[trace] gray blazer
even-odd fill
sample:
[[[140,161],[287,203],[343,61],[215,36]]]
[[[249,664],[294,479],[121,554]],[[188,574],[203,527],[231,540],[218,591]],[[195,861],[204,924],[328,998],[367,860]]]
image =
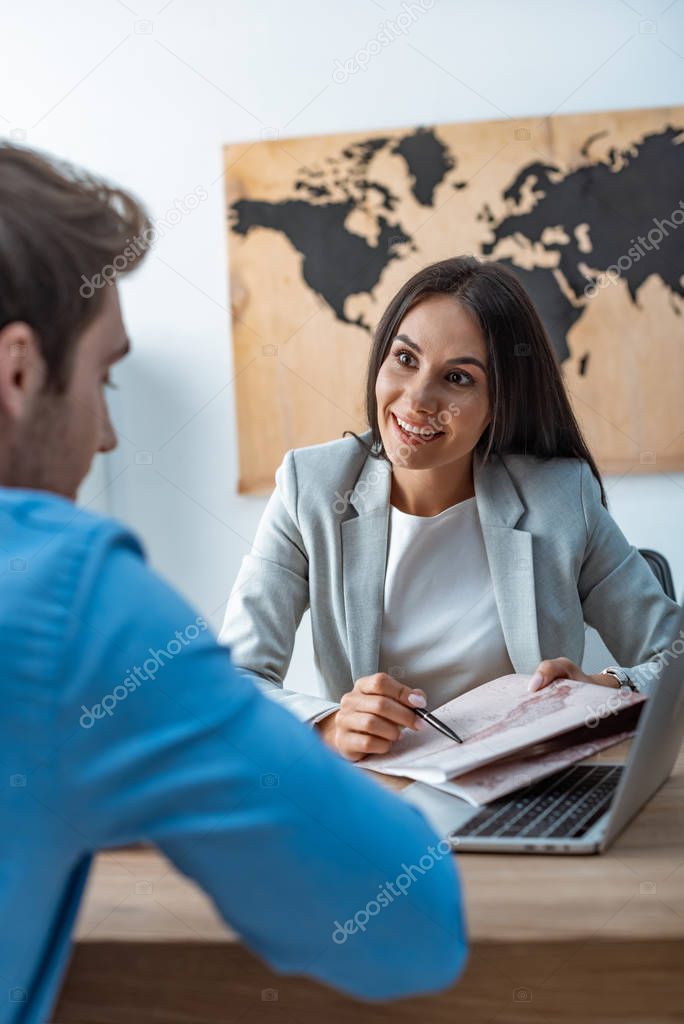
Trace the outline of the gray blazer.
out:
[[[220,640],[230,647],[235,666],[256,676],[262,688],[303,720],[312,720],[335,706],[358,678],[378,671],[387,547],[391,464],[368,456],[353,437],[288,452],[276,473],[276,486],[259,524],[250,554],[245,556],[228,602]],[[556,458],[546,461],[522,454],[494,456],[486,466],[474,452],[473,474],[477,507],[505,643],[516,673],[532,674],[541,660],[564,656],[581,665],[584,652],[585,623],[597,629],[607,647],[642,689],[648,690],[659,662],[648,662],[673,640],[680,606],[666,596],[645,560],[628,541],[601,502],[598,483],[584,459]],[[298,625],[309,606],[320,697],[283,689]]]

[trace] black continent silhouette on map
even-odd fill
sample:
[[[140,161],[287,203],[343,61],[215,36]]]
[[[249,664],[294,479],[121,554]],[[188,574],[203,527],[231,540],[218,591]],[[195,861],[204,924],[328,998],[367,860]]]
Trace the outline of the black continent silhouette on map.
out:
[[[503,195],[507,213],[497,221],[488,205],[475,216],[486,223],[491,236],[478,255],[489,258],[503,240],[511,240],[530,252],[550,254],[556,266],[522,267],[506,256],[497,260],[515,272],[536,305],[561,363],[570,355],[566,336],[589,302],[584,290],[660,222],[684,207],[681,202],[684,173],[684,129],[669,126],[634,142],[627,150],[610,149],[608,160],[590,162],[590,146],[603,132],[586,140],[581,153],[588,163],[570,172],[540,160],[525,165]],[[229,229],[242,237],[259,228],[282,233],[301,256],[301,272],[304,283],[325,301],[339,321],[371,329],[361,314],[353,320],[344,310],[352,295],[371,295],[390,263],[420,249],[397,216],[399,197],[371,172],[373,160],[382,151],[401,160],[413,198],[423,207],[434,210],[435,189],[447,180],[453,189],[467,189],[468,183],[453,176],[458,162],[433,129],[421,127],[400,138],[386,137],[357,141],[318,167],[301,167],[293,185],[294,196],[280,201],[240,200],[231,205]],[[638,306],[639,289],[650,275],[657,275],[670,292],[684,298],[684,231],[673,225],[655,247],[634,258],[620,271],[633,303]],[[347,219],[358,209],[371,214],[375,233],[368,237],[348,228]],[[454,256],[459,254],[458,238],[454,238]],[[524,195],[527,209],[519,212]]]

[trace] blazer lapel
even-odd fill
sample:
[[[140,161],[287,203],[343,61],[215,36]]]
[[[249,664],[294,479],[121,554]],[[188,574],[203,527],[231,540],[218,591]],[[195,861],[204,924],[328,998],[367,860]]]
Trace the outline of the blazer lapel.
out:
[[[535,592],[534,567],[532,535],[527,531],[514,529],[525,509],[502,458],[495,454],[485,466],[476,451],[473,460],[473,474],[477,505],[496,603],[509,656],[517,672],[532,673],[541,660]]]
[[[384,600],[384,589],[388,536],[389,499],[391,482],[391,467],[389,462],[368,456],[349,501],[358,515],[341,523],[342,538],[343,586],[349,656],[353,681],[376,672],[378,667]]]
[[[536,605],[532,535],[515,527],[525,509],[501,456],[493,455],[485,466],[478,452],[473,452],[473,473],[476,501],[495,598],[506,646],[515,670],[522,673],[532,673],[541,660]],[[353,680],[377,672],[383,615],[391,471],[390,463],[368,456],[350,498],[357,515],[341,523],[343,587],[350,666]]]

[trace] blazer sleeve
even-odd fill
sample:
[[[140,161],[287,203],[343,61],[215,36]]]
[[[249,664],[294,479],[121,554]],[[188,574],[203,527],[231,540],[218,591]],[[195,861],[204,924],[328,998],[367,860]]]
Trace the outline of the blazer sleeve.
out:
[[[581,465],[581,492],[587,531],[586,547],[578,581],[578,586],[585,622],[597,630],[608,648],[640,690],[648,692],[655,686],[663,661],[662,652],[671,646],[679,619],[680,606],[665,594],[658,580],[637,548],[631,545],[601,501],[599,485],[588,463],[583,461]]]
[[[298,492],[294,452],[289,450],[276,473],[276,486],[259,523],[250,553],[244,557],[229,598],[219,641],[230,648],[233,664],[240,673],[248,674],[263,692],[302,720],[312,723],[340,705],[332,701],[284,688],[283,681],[289,667],[297,629],[309,604],[309,565],[307,553],[300,531],[297,512]]]

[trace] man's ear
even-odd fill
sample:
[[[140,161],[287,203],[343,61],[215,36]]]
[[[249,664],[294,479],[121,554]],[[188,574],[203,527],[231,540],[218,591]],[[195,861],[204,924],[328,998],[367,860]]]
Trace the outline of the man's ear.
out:
[[[28,413],[34,397],[42,389],[45,378],[45,364],[39,349],[35,332],[27,323],[17,321],[9,324],[0,330],[0,409],[6,417],[19,422]]]

